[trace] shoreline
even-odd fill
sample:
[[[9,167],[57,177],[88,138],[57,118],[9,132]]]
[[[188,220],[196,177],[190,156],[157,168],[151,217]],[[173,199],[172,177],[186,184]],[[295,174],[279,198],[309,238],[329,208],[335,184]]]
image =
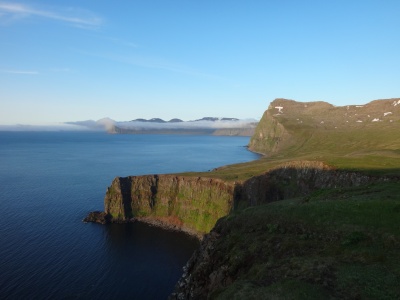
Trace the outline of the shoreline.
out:
[[[201,242],[203,240],[206,233],[204,234],[199,233],[187,227],[183,226],[178,226],[171,223],[168,223],[163,221],[158,218],[148,217],[135,217],[137,218],[132,218],[130,222],[135,223],[133,222],[138,222],[159,228],[164,230],[181,232],[186,234],[190,236],[191,237],[195,238]]]
[[[195,238],[200,241],[202,241],[206,233],[203,234],[187,227],[183,225],[180,221],[174,218],[170,217],[134,217],[130,219],[126,220],[113,220],[107,213],[100,211],[91,211],[81,222],[88,223],[97,223],[102,225],[113,224],[122,224],[139,222],[145,224],[159,228],[165,230],[173,231],[182,232],[190,236]]]
[[[119,223],[127,223],[140,222],[166,230],[182,232],[201,241],[208,232],[204,231],[204,229],[199,231],[188,226],[184,223],[185,221],[173,215],[159,216],[133,216],[132,218],[120,219],[113,219],[112,215],[106,206],[103,211],[95,211],[89,212],[87,216],[83,220],[83,222],[90,222],[102,224]],[[180,176],[174,173],[169,174],[151,175],[144,175],[132,176],[137,178],[144,177],[155,177],[156,182],[158,182],[160,177],[171,175],[172,176]],[[208,172],[228,167],[233,164],[226,164],[211,170],[198,173],[203,173],[202,176],[197,177],[196,183],[201,178],[207,178]],[[249,145],[243,145],[246,150],[252,153],[259,155],[257,159],[244,162],[244,164],[259,160],[265,155],[250,150]],[[115,187],[119,190],[122,187],[119,181]],[[143,189],[142,183],[135,188]],[[210,182],[216,180],[209,178]],[[152,192],[152,186],[148,189]],[[118,177],[113,181],[112,186],[114,182]],[[226,180],[220,179],[224,182]],[[106,194],[108,194],[108,190]]]

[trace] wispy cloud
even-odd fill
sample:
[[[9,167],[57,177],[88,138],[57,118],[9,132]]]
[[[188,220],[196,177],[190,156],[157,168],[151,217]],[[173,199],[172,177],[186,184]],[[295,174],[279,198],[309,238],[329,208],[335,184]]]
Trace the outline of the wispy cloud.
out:
[[[136,44],[122,39],[110,37],[104,36],[103,36],[99,38],[101,38],[105,40],[109,41],[115,44],[127,47],[133,48],[137,48],[140,47]]]
[[[24,70],[0,70],[0,73],[12,74],[29,75],[38,75],[39,73],[38,71]]]
[[[42,9],[20,3],[10,2],[0,2],[0,19],[5,19],[14,20],[34,16],[43,18],[50,19],[62,22],[75,26],[85,28],[95,28],[100,26],[103,22],[101,18],[88,11],[80,9],[74,9],[70,8],[66,9]]]
[[[37,75],[41,74],[58,73],[76,73],[76,71],[72,69],[68,68],[53,68],[44,70],[40,71],[32,70],[10,69],[0,69],[0,74],[7,74],[26,75]]]

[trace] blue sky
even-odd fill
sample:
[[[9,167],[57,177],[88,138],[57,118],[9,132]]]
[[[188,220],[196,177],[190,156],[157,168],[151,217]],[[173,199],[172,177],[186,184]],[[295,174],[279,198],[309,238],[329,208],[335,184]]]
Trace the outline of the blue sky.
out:
[[[362,104],[375,99],[400,97],[400,1],[381,0],[377,1],[306,1],[277,0],[273,1],[208,1],[204,0],[122,1],[65,0],[53,1],[0,1],[0,124],[36,124],[49,122],[72,121],[109,117],[118,121],[157,117],[168,119],[176,117],[187,120],[208,116],[246,118],[259,118],[272,100],[279,97],[303,101],[326,101],[335,105]]]

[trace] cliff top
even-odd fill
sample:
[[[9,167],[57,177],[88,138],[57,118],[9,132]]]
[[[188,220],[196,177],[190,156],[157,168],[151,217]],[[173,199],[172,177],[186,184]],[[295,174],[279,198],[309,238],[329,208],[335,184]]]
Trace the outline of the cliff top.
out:
[[[301,102],[285,99],[275,99],[271,103],[258,124],[249,144],[249,149],[266,155],[262,159],[252,162],[219,168],[207,175],[231,180],[244,180],[282,164],[293,161],[321,161],[336,168],[361,171],[369,173],[399,176],[400,172],[400,98],[376,100],[364,105],[349,105],[338,107],[322,101],[314,102]]]

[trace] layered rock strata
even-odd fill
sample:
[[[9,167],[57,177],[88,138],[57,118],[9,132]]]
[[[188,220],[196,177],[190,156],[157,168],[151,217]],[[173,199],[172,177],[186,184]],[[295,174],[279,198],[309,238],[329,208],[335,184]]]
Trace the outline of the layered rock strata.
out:
[[[210,231],[218,219],[228,214],[233,207],[234,183],[225,182],[221,180],[199,177],[190,177],[170,175],[146,175],[142,176],[119,177],[115,178],[111,185],[107,190],[104,202],[105,212],[109,217],[111,222],[124,222],[132,220],[137,220],[172,229],[181,230],[199,236]]]
[[[111,222],[128,222],[136,220],[171,229],[180,230],[201,237],[213,228],[218,219],[227,215],[233,210],[238,207],[244,208],[295,197],[305,197],[313,191],[323,188],[343,188],[368,184],[373,182],[387,180],[387,178],[369,176],[354,172],[348,172],[337,170],[321,162],[305,161],[296,161],[285,164],[242,182],[231,182],[203,177],[178,176],[174,175],[152,175],[121,177],[115,178],[111,185],[107,190],[104,201],[105,213],[93,212],[84,221],[104,223]]]

